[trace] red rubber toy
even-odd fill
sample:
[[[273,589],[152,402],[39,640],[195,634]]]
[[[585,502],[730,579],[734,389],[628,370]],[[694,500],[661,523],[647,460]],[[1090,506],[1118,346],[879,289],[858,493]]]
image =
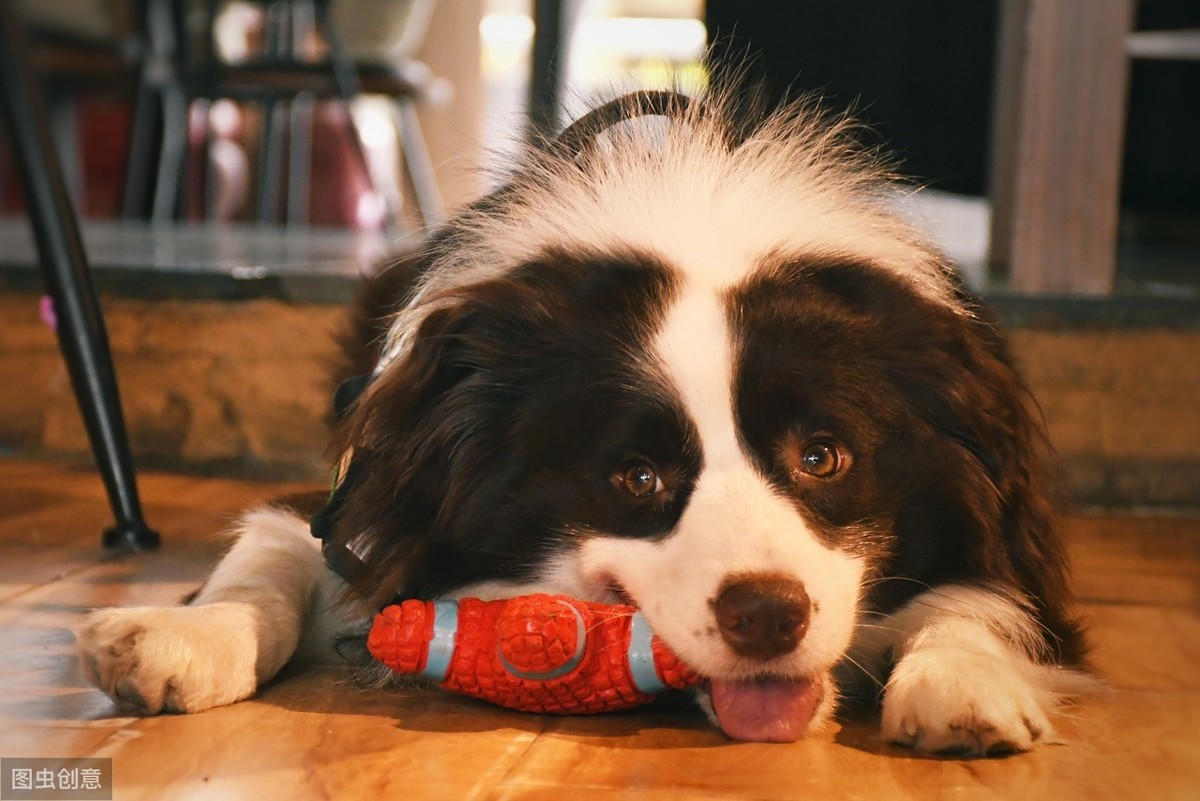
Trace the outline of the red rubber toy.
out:
[[[682,689],[698,684],[700,676],[682,663],[654,634],[636,607],[585,602],[567,597],[538,594],[489,602],[472,599],[432,602],[410,600],[386,608],[376,616],[368,638],[368,650],[379,661],[401,675],[422,675],[435,679],[442,688],[520,711],[561,714],[589,714],[628,709],[647,703],[668,687]]]

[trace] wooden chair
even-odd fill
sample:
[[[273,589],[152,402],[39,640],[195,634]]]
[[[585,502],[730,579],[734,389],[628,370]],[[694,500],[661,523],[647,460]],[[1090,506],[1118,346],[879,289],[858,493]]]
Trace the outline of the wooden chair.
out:
[[[358,62],[348,54],[330,14],[331,0],[276,0],[264,4],[266,17],[263,52],[243,62],[226,63],[217,57],[213,34],[220,0],[208,0],[206,49],[191,66],[193,97],[209,101],[230,98],[261,105],[262,121],[258,171],[257,210],[259,219],[270,221],[283,217],[291,224],[308,221],[310,136],[313,101],[335,97],[348,104],[361,94],[387,96],[393,103],[401,147],[402,163],[419,225],[440,222],[443,212],[433,168],[417,119],[416,105],[434,98],[443,86],[422,63],[410,60],[394,64]],[[370,166],[352,115],[348,114],[354,147],[370,176]],[[309,58],[304,45],[314,32],[327,51],[319,58]],[[402,199],[383,192],[390,220],[400,220]],[[286,213],[280,213],[278,188],[287,185]]]

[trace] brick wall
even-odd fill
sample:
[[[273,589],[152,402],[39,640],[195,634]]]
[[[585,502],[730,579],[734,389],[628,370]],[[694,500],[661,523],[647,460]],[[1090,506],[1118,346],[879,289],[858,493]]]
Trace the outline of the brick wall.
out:
[[[1009,333],[1021,370],[1042,407],[1052,440],[1062,460],[1073,494],[1082,501],[1104,505],[1155,504],[1200,506],[1200,332],[1192,330],[1140,329],[1057,331],[1026,329]]]
[[[266,300],[240,302],[143,300],[110,298],[103,303],[133,451],[139,462],[172,466],[305,475],[324,474],[331,390],[325,367],[334,353],[333,337],[342,318],[340,308],[324,305],[294,305]],[[34,295],[0,294],[0,312],[5,322],[0,351],[0,444],[17,452],[80,455],[88,453],[87,441],[53,332],[39,320]]]
[[[327,305],[296,305],[275,301],[172,301],[107,298],[104,305],[135,455],[140,463],[209,471],[319,477],[326,473],[327,420],[331,391],[325,367],[334,351],[333,338],[343,316],[340,308]],[[1109,505],[1160,504],[1200,506],[1200,332],[1150,329],[1053,331],[1027,327],[1010,334],[1018,361],[1041,405],[1075,497],[1085,502]],[[0,294],[0,314],[5,322],[0,342],[0,447],[20,453],[86,457],[87,442],[52,332],[38,319],[35,295]]]

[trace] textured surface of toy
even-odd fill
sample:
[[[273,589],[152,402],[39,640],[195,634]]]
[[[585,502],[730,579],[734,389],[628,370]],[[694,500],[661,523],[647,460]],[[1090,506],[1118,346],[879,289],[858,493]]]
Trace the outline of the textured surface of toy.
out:
[[[658,639],[636,607],[586,602],[564,596],[536,595],[487,602],[476,599],[431,602],[411,600],[387,607],[377,615],[368,638],[368,649],[377,660],[400,674],[429,676],[446,689],[521,711],[563,714],[590,714],[631,708],[647,703],[667,688],[683,689],[697,684],[701,678],[683,663]]]

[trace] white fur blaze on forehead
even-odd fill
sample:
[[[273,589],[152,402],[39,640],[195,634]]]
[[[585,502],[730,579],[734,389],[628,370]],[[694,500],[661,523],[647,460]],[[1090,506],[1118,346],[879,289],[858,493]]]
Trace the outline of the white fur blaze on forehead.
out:
[[[703,286],[689,285],[671,308],[656,341],[656,350],[667,379],[678,392],[685,409],[700,433],[705,466],[719,465],[744,461],[739,444],[733,415],[732,392],[732,376],[733,362],[729,328],[724,308],[717,294]]]

